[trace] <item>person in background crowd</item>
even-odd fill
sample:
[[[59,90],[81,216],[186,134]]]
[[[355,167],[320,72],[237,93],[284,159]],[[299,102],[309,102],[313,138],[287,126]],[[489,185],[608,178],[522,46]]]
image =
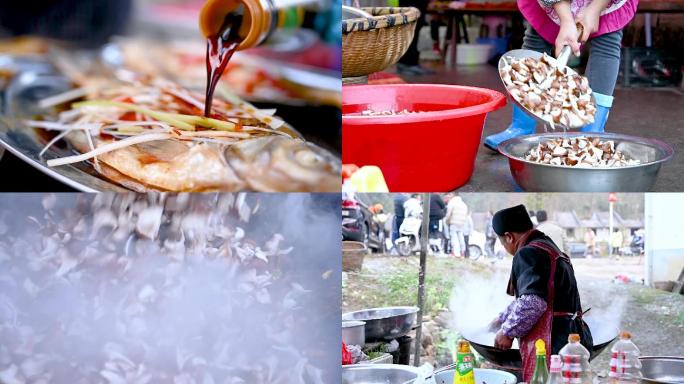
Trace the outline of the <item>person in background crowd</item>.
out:
[[[423,209],[419,194],[412,194],[404,203],[403,208],[404,206],[404,211],[405,217],[421,217],[423,213]]]
[[[432,234],[439,232],[440,228],[439,224],[441,220],[445,217],[446,213],[446,206],[444,202],[441,197],[437,194],[433,193],[434,194],[430,194],[430,202],[429,225],[429,233]]]
[[[463,235],[464,228],[466,221],[468,212],[468,208],[460,196],[454,195],[449,201],[447,205],[446,221],[449,226],[451,249],[451,254],[454,256],[465,256],[465,245]]]
[[[590,228],[586,228],[584,236],[585,248],[585,257],[590,258],[591,258],[595,255],[596,249],[595,251],[596,236],[594,231]]]
[[[612,249],[612,255],[619,261],[621,254],[621,249],[623,245],[624,240],[622,232],[619,228],[614,228],[613,232],[610,237],[610,241]]]
[[[433,46],[432,51],[433,49],[434,54],[441,57],[442,53],[440,43],[439,29],[444,22],[439,15],[432,15],[430,21],[430,32],[431,38],[433,42]]]
[[[492,222],[493,216],[491,209],[487,213],[487,221],[485,233],[486,240],[485,247],[485,251],[488,255],[493,256],[497,253],[495,251],[495,246],[497,238],[493,228],[493,220]]]
[[[373,214],[372,218],[373,222],[377,224],[378,237],[384,242],[385,236],[385,223],[389,220],[389,215],[384,211],[384,207],[381,203],[376,203],[371,207],[371,211]],[[382,246],[384,247],[384,243]]]
[[[405,216],[404,209],[404,204],[408,198],[406,194],[400,193],[396,193],[394,196],[394,214],[393,227],[391,239],[393,244],[399,237],[399,229],[403,221]]]
[[[465,258],[468,258],[470,256],[469,249],[469,239],[471,234],[473,230],[473,224],[472,215],[468,212],[464,226],[463,233],[463,237],[464,251],[463,253]]]
[[[451,249],[452,245],[451,244],[450,237],[449,226],[446,219],[446,207],[445,210],[445,215],[441,221],[443,236],[445,240],[444,250],[445,254],[451,254]],[[446,193],[441,195],[445,208],[448,203],[454,195],[454,193]]]
[[[536,217],[538,221],[537,229],[545,234],[551,238],[556,245],[557,245],[561,252],[566,252],[567,248],[567,238],[564,229],[560,227],[557,223],[548,220],[548,216],[546,210],[540,210],[536,212]]]
[[[441,57],[444,52],[442,52],[440,42],[440,37],[439,30],[442,25],[446,25],[447,28],[445,36],[446,42],[448,44],[451,37],[452,31],[452,25],[448,22],[448,18],[442,15],[434,14],[430,14],[430,32],[431,38],[433,42],[433,51],[436,55]],[[457,2],[461,2],[464,7],[467,0],[453,0],[449,5],[451,8]],[[434,3],[440,3],[442,0],[434,0]]]
[[[402,56],[397,64],[397,70],[399,74],[416,75],[423,75],[434,74],[434,71],[430,70],[419,65],[420,54],[418,50],[418,44],[420,31],[426,24],[425,19],[427,11],[428,0],[399,0],[399,5],[402,7],[415,7],[420,11],[420,15],[417,21],[413,39],[404,55]]]
[[[14,1],[6,0],[0,2],[0,36],[13,36],[32,35],[65,41],[84,47],[96,47],[106,44],[112,36],[123,33],[130,17],[132,9],[132,0],[30,0]]]

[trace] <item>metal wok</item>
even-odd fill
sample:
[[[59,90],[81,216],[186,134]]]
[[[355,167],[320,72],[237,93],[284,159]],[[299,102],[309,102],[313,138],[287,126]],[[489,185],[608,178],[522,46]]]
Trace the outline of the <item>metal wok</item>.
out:
[[[405,335],[411,330],[416,319],[419,308],[415,307],[386,307],[382,308],[365,309],[358,311],[345,313],[342,317],[342,321],[356,320],[365,322],[365,335],[366,341],[391,340]]]
[[[522,363],[519,350],[514,343],[514,348],[507,350],[502,350],[494,347],[494,333],[480,333],[482,334],[472,335],[464,334],[463,337],[470,342],[474,349],[488,361],[500,367],[515,370],[521,368]],[[590,361],[597,356],[618,336],[619,331],[616,327],[602,325],[600,322],[592,321],[591,316],[584,319],[592,333],[594,345],[591,351]]]

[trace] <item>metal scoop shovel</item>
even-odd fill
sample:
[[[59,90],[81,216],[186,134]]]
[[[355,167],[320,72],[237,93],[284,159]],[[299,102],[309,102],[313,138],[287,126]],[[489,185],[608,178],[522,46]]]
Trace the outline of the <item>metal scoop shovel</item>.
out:
[[[498,63],[499,76],[507,92],[514,104],[524,111],[538,122],[547,127],[553,130],[558,127],[565,131],[572,129],[578,129],[585,125],[585,123],[578,126],[567,126],[561,123],[551,123],[541,118],[519,102],[511,95],[501,74],[505,66],[509,63],[511,57],[518,60],[528,58],[532,58],[538,60],[542,58],[543,53],[531,50],[523,49],[515,49],[508,52],[502,55]],[[549,60],[551,64],[571,75],[575,75],[578,73],[566,65],[572,52],[571,47],[566,45],[561,51],[557,59],[550,56]],[[580,37],[584,29],[581,23],[576,24]],[[553,81],[549,77],[547,81]],[[594,102],[592,93],[592,100]]]

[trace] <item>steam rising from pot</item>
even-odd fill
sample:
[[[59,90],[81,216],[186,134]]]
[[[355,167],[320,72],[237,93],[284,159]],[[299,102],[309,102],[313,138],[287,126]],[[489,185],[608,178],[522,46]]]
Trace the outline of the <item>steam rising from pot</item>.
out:
[[[340,312],[339,197],[335,195],[276,194],[85,195],[81,194],[35,195],[6,195],[0,202],[0,381],[4,384],[35,383],[176,383],[332,383],[339,375],[339,324]]]
[[[509,275],[502,272],[493,272],[480,276],[473,274],[459,280],[453,289],[450,301],[450,309],[453,314],[453,328],[461,334],[478,343],[493,345],[494,334],[487,330],[489,323],[512,302],[512,298],[505,293]]]

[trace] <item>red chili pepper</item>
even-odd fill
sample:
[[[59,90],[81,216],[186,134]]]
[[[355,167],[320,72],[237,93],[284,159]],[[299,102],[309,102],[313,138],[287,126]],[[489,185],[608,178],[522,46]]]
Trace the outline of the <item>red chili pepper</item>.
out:
[[[119,119],[121,120],[128,121],[137,121],[136,114],[136,112],[127,112],[122,115],[121,115]]]

